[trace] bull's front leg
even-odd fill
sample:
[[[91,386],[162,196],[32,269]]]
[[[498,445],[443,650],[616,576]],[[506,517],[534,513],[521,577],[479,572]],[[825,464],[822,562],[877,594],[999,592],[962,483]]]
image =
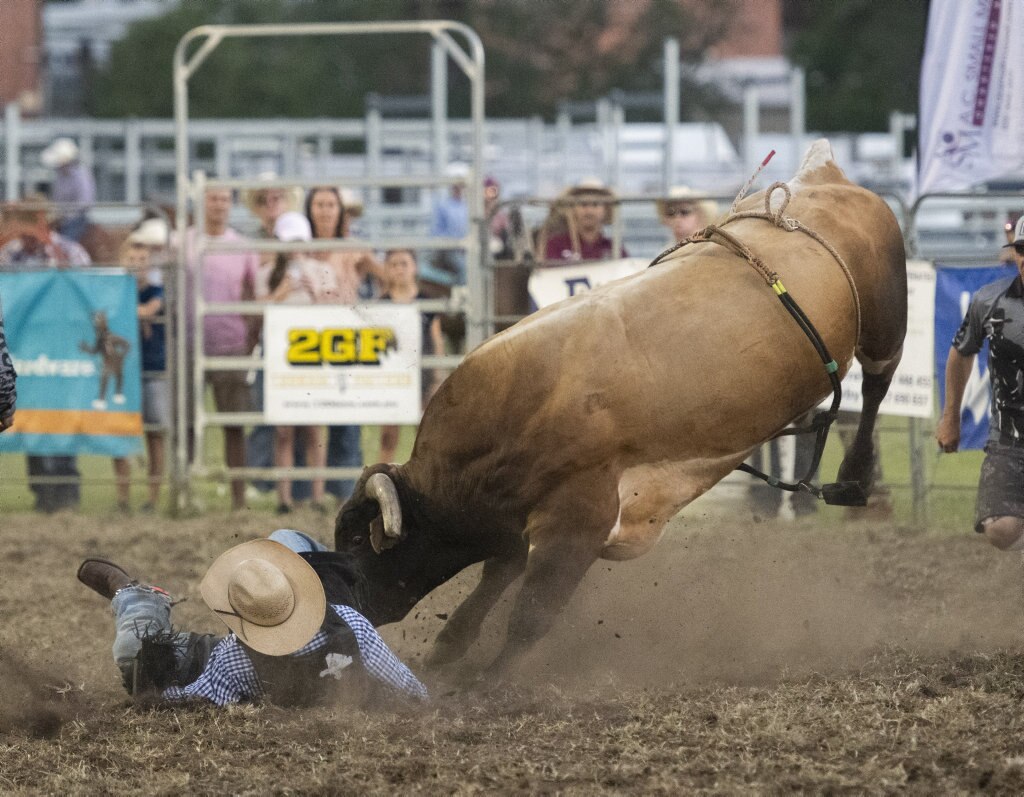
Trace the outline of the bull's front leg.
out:
[[[505,590],[525,570],[527,559],[527,548],[524,540],[522,546],[510,554],[489,559],[484,564],[480,581],[473,591],[453,613],[436,639],[434,646],[425,663],[430,667],[440,667],[456,661],[462,657],[473,642],[477,639],[483,620]]]
[[[490,675],[499,675],[510,668],[542,637],[549,631],[555,619],[567,603],[590,567],[598,558],[601,545],[594,545],[592,540],[567,539],[563,536],[548,535],[535,541],[532,537],[524,581],[510,615],[506,642],[502,650],[489,669]]]

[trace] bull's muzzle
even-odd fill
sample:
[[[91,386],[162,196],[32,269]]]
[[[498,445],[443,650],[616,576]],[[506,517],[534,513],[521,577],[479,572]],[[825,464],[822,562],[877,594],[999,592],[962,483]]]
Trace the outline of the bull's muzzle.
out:
[[[378,503],[380,514],[370,523],[370,540],[373,550],[379,554],[383,550],[393,547],[402,538],[402,512],[396,488],[391,479],[385,473],[375,473],[366,481],[366,495]]]

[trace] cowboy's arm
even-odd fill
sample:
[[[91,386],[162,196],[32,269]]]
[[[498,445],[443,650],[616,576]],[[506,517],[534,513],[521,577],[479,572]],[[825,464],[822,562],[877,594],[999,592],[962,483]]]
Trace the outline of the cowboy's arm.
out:
[[[184,687],[170,687],[164,690],[163,699],[170,701],[186,701],[192,699],[204,699],[219,706],[259,699],[263,691],[254,667],[235,637],[232,635],[220,641],[212,652],[204,670],[196,680]]]
[[[974,365],[975,355],[967,355],[960,353],[955,347],[950,349],[946,364],[945,383],[945,402],[943,412],[936,429],[935,437],[941,449],[948,453],[957,451],[960,440],[961,410],[964,393]]]
[[[429,699],[426,688],[409,669],[388,647],[369,621],[352,608],[341,605],[333,605],[332,607],[354,634],[359,650],[360,659],[367,674],[388,687],[405,695],[423,700]]]

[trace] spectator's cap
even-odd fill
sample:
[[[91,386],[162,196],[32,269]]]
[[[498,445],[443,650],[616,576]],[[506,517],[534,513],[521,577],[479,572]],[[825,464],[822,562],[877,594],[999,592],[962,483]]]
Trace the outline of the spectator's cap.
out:
[[[714,199],[700,198],[702,194],[687,186],[675,186],[669,189],[667,197],[657,200],[656,204],[659,217],[664,221],[667,217],[668,208],[684,204],[688,204],[692,206],[702,215],[704,224],[708,224],[719,215],[718,203]]]
[[[274,236],[281,241],[312,241],[312,230],[308,219],[302,213],[290,211],[282,214],[277,219],[274,225]]]
[[[1020,245],[1024,245],[1024,214],[1017,221],[1014,228],[1013,239],[1010,243],[1006,244],[1003,248],[1010,247],[1014,247]]]
[[[267,655],[278,656],[294,653],[312,640],[323,623],[326,610],[326,599],[323,585],[313,568],[299,555],[280,543],[267,539],[259,539],[233,547],[219,556],[204,576],[200,588],[203,600],[248,648]]]
[[[586,178],[563,191],[558,199],[563,201],[593,196],[608,200],[615,200],[616,196],[614,192],[600,180],[596,178]],[[612,202],[608,201],[605,207],[605,223],[610,223],[612,216]],[[574,203],[564,202],[570,206]]]
[[[61,137],[56,139],[41,152],[41,161],[48,168],[60,168],[79,159],[79,148],[71,138]]]
[[[305,198],[305,191],[299,187],[277,187],[272,189],[268,186],[245,189],[242,194],[242,202],[252,213],[256,214],[260,203],[260,198],[266,190],[277,190],[284,193],[284,211],[297,211],[302,208]],[[256,179],[260,182],[277,180],[278,176],[275,172],[267,171],[259,174]]]
[[[456,162],[449,163],[445,170],[445,176],[453,178],[465,178],[469,176],[470,169],[467,163],[456,161]]]
[[[358,218],[363,215],[364,207],[362,197],[352,189],[343,187],[339,189],[342,205],[346,214],[352,218]]]
[[[169,230],[167,222],[161,218],[148,218],[141,222],[129,235],[127,241],[133,245],[160,248],[167,246],[169,238]]]
[[[493,188],[500,189],[500,184],[496,178],[490,175],[489,175],[484,178],[483,184],[485,188]]]

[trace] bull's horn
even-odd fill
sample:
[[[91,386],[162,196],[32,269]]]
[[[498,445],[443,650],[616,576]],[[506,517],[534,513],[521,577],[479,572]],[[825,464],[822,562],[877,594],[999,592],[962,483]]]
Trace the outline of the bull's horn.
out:
[[[398,539],[402,537],[402,512],[396,488],[391,479],[385,473],[374,473],[368,480],[366,486],[367,495],[376,500],[380,508],[383,521],[384,532],[387,537]]]

